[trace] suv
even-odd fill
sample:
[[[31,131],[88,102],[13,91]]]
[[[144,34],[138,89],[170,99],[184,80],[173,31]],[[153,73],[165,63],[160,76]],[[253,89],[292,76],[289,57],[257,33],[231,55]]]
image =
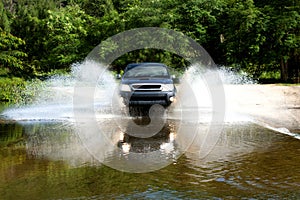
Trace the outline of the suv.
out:
[[[123,99],[124,104],[127,106],[150,106],[155,104],[159,104],[166,107],[170,105],[174,100],[176,93],[176,89],[174,85],[173,80],[170,74],[167,66],[161,63],[133,63],[126,66],[124,74],[121,80],[120,89],[120,95]]]

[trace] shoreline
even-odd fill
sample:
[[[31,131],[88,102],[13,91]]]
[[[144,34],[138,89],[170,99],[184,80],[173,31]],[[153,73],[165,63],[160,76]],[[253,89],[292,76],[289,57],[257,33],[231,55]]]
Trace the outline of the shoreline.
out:
[[[228,108],[236,112],[247,115],[251,117],[259,123],[266,124],[275,128],[286,128],[291,132],[300,133],[300,86],[298,85],[289,86],[273,84],[262,85],[260,84],[252,84],[250,85],[224,85],[225,94]]]
[[[286,128],[291,132],[300,133],[300,85],[286,85],[270,84],[264,85],[260,84],[256,84],[234,85],[226,84],[224,86],[226,106],[227,110],[242,114],[247,116],[251,118],[258,123],[262,124],[266,124],[275,128]],[[1,119],[1,114],[0,116],[0,123],[8,122],[4,119]],[[13,120],[7,120],[11,122],[15,120]]]

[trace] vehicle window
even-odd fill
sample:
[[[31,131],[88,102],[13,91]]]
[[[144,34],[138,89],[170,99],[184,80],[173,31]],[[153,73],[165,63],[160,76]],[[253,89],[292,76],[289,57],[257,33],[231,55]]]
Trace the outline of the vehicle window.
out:
[[[131,69],[125,73],[124,77],[127,78],[131,78],[148,77],[165,77],[169,76],[168,72],[166,68],[162,66],[140,66],[136,67],[133,67],[135,68]]]

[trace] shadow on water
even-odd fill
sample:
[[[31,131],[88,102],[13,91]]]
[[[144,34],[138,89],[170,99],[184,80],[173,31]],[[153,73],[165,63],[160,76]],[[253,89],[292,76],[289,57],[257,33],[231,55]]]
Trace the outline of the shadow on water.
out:
[[[170,164],[163,168],[152,172],[135,174],[122,172],[103,165],[88,152],[77,135],[72,123],[39,123],[25,122],[21,124],[11,123],[0,125],[0,157],[1,161],[0,168],[0,196],[4,199],[47,199],[76,198],[148,198],[152,199],[161,198],[270,198],[280,199],[284,198],[297,199],[300,194],[300,155],[299,140],[271,131],[253,124],[227,124],[217,144],[206,157],[200,159],[199,152],[195,151],[199,146],[196,139],[187,151],[177,159],[171,159]],[[148,139],[136,138],[116,131],[115,149],[101,149],[101,151],[109,151],[104,156],[111,161],[119,161],[123,159],[129,159],[133,153],[157,152],[157,149],[166,160],[176,153],[176,120],[168,120],[161,133]],[[169,147],[173,150],[165,153],[163,149],[167,147],[170,142]],[[121,148],[126,142],[131,148]],[[106,127],[110,126],[111,122],[106,122]]]

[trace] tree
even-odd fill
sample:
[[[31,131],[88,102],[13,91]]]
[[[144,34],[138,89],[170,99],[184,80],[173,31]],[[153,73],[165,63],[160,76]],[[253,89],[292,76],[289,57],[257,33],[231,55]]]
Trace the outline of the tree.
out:
[[[27,54],[19,50],[19,46],[23,45],[26,43],[21,39],[17,37],[16,37],[11,34],[4,31],[0,27],[0,67],[5,70],[6,69],[7,70],[9,74],[20,76],[26,69],[27,71],[26,65],[23,60],[27,55]]]
[[[65,69],[69,68],[72,63],[82,60],[87,54],[86,46],[87,28],[90,19],[77,5],[73,6],[71,5],[55,11],[47,10],[47,17],[41,21],[44,27],[48,34],[42,44],[46,56],[41,59],[41,63],[43,67],[49,71],[48,69]]]
[[[221,16],[221,24],[224,24],[223,28],[224,38],[224,47],[226,54],[227,64],[233,64],[246,71],[255,78],[259,78],[263,72],[277,71],[281,73],[281,80],[286,81],[299,81],[300,66],[299,49],[300,44],[299,35],[300,19],[299,12],[300,8],[299,1],[292,0],[284,1],[266,1],[258,0],[254,1],[250,0],[245,1],[235,0],[228,0],[225,12]]]
[[[281,79],[284,81],[296,82],[300,82],[299,78],[300,76],[300,21],[300,16],[299,12],[300,8],[300,2],[295,0],[279,1],[263,1],[257,0],[256,3],[262,10],[265,13],[271,18],[268,23],[267,40],[264,47],[270,53],[265,56],[272,59],[280,65]],[[272,60],[268,61],[272,63]]]
[[[125,24],[125,29],[127,30],[135,28],[144,27],[161,27],[170,28],[170,17],[171,17],[173,13],[169,6],[172,1],[173,0],[163,1],[152,1],[144,0],[140,1],[132,0],[127,0],[123,2],[118,6],[121,6],[120,13],[122,19],[124,20]]]
[[[248,0],[244,1],[240,0],[228,0],[226,8],[220,18],[221,25],[220,29],[223,37],[223,41],[226,54],[226,58],[227,64],[234,65],[247,72],[255,77],[253,78],[258,78],[265,69],[262,64],[263,55],[261,50],[261,46],[265,43],[266,39],[265,33],[267,28],[266,21],[267,23],[267,18],[254,4],[253,0]]]
[[[35,70],[36,75],[50,72],[57,69],[69,70],[71,63],[82,61],[90,51],[102,41],[108,37],[120,32],[120,21],[116,12],[112,9],[107,9],[102,17],[89,16],[79,5],[86,6],[88,1],[82,1],[80,4],[75,0],[67,2],[63,2],[52,0],[36,0],[32,1],[26,0],[19,0],[16,9],[16,16],[13,22],[13,30],[17,36],[23,38],[27,44],[23,50],[28,53],[28,62]],[[91,6],[87,8],[93,9]],[[100,5],[99,9],[103,8]],[[91,13],[91,10],[86,11]]]
[[[72,63],[80,61],[96,46],[108,38],[123,31],[140,27],[160,27],[172,29],[181,32],[195,40],[207,50],[218,64],[235,66],[237,70],[246,71],[255,78],[259,78],[263,72],[279,71],[283,81],[298,81],[300,70],[300,29],[300,2],[296,0],[279,1],[279,0],[193,0],[188,1],[178,0],[122,0],[24,0],[2,0],[0,4],[0,11],[1,45],[2,65],[4,61],[4,55],[14,56],[19,62],[9,61],[11,69],[20,69],[23,73],[41,74],[50,72],[56,69],[69,69]],[[160,61],[176,65],[185,65],[182,59],[169,52],[153,49],[147,49],[128,53],[114,63],[117,69],[126,64],[126,60],[155,61]],[[21,70],[29,67],[35,71]],[[7,40],[11,42],[9,47]],[[7,61],[4,66],[8,67]]]
[[[49,33],[45,27],[43,20],[48,16],[47,10],[55,10],[59,9],[60,5],[57,1],[53,0],[18,0],[14,7],[13,16],[11,20],[11,33],[17,37],[25,41],[25,45],[20,46],[19,50],[28,54],[26,61],[28,65],[30,65],[34,73],[39,73],[44,70],[48,71],[51,70],[41,67],[41,62],[44,58],[48,56],[45,48],[43,43],[47,40],[47,36]]]
[[[184,1],[178,0],[180,1],[176,1],[175,7],[174,18],[174,26],[175,30],[178,30],[184,33],[203,45],[208,41],[210,36],[207,33],[208,28],[215,24],[217,19],[215,15],[215,11],[220,11],[223,2],[219,0],[210,0],[212,1],[204,0],[198,0]]]
[[[113,5],[111,1],[107,0],[86,0],[88,1],[83,1],[80,6],[87,14],[94,17],[99,18],[103,17],[106,13],[107,14],[113,10]]]
[[[7,16],[7,12],[2,1],[0,3],[0,28],[6,32],[8,32],[9,34],[10,30],[10,23]]]

